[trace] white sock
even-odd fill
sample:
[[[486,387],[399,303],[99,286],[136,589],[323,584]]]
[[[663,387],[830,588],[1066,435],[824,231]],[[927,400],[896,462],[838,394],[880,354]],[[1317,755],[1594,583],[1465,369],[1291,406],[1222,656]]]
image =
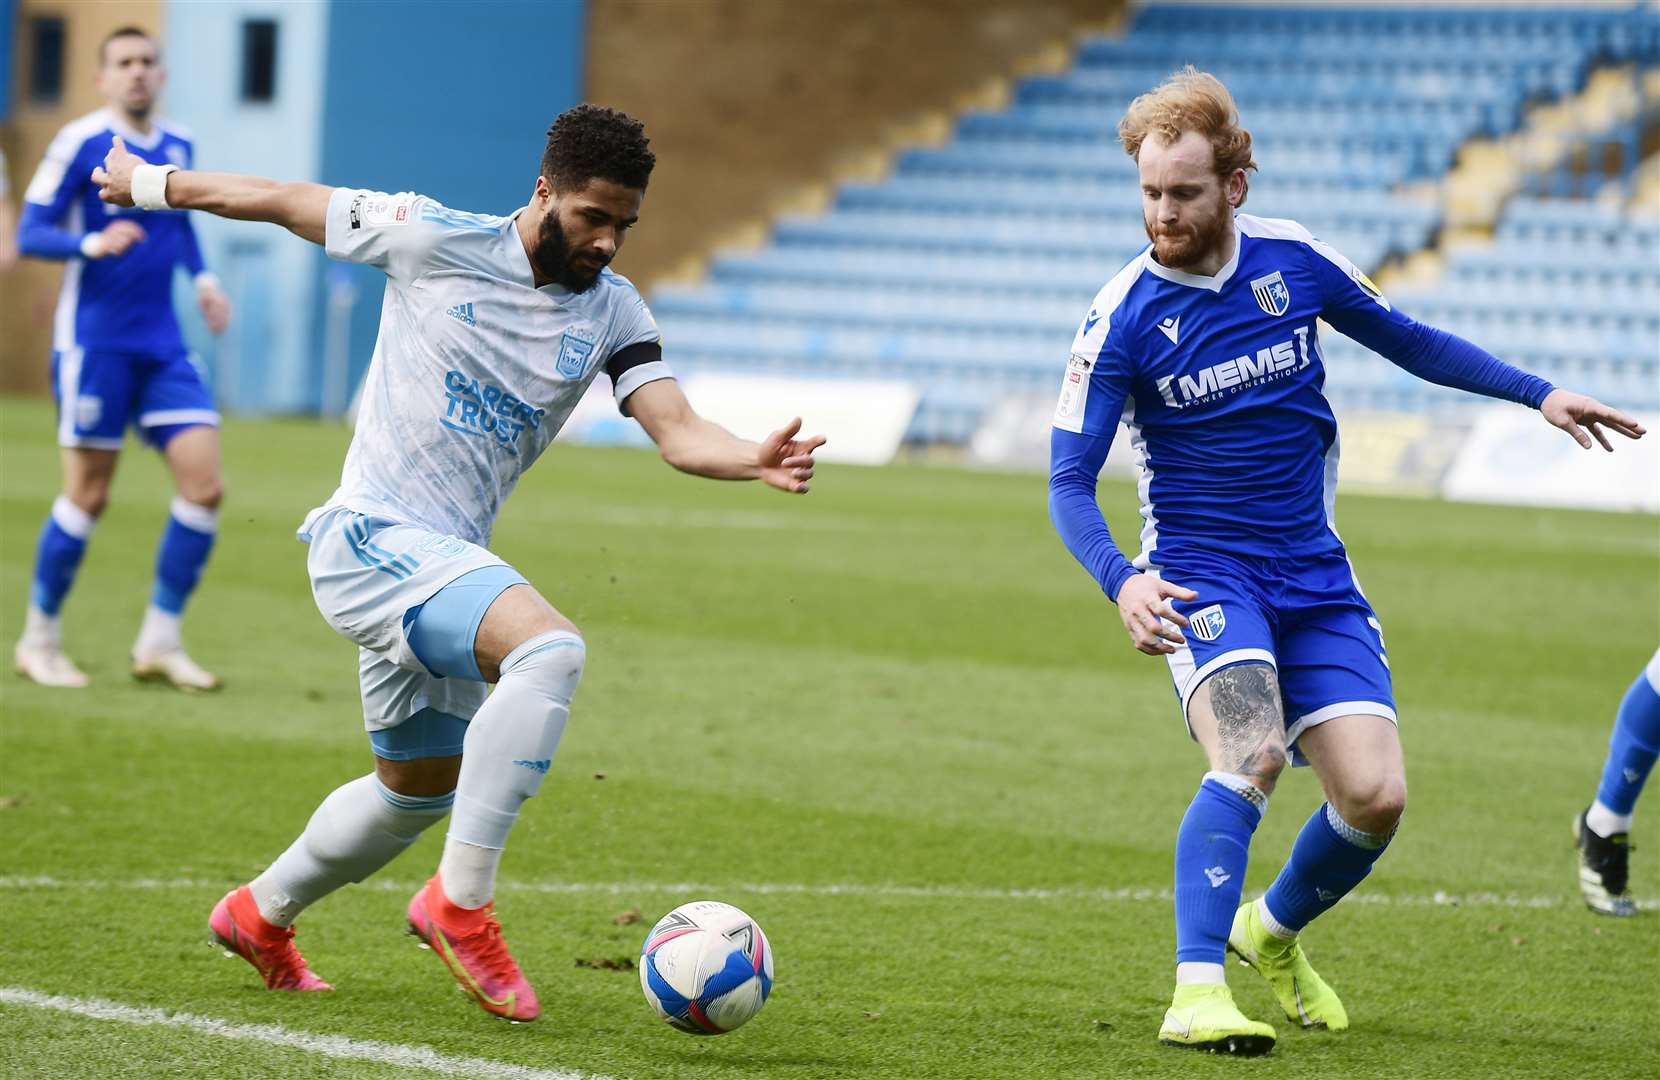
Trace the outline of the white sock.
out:
[[[499,848],[486,848],[456,839],[453,834],[446,838],[439,869],[439,875],[445,895],[456,906],[468,909],[479,909],[492,899],[497,872],[503,851]]]
[[[1176,970],[1176,982],[1178,986],[1197,984],[1225,984],[1224,968],[1222,964],[1203,962],[1178,962]]]
[[[171,651],[181,647],[181,615],[166,612],[152,604],[147,606],[134,649],[135,653],[150,655]]]
[[[27,608],[24,632],[21,637],[24,643],[35,646],[49,645],[54,646],[61,644],[61,620],[59,616],[49,615],[31,603]]]
[[[1594,802],[1587,812],[1585,819],[1587,828],[1600,837],[1606,839],[1616,834],[1630,832],[1633,821],[1633,814],[1618,814],[1599,800]]]
[[[423,830],[447,814],[453,796],[405,796],[387,789],[373,773],[336,788],[316,809],[301,836],[248,886],[263,918],[278,926],[290,925],[304,908],[346,884],[361,881],[391,861],[417,839]]]
[[[534,795],[544,780],[568,719],[570,703],[579,682],[585,659],[584,639],[569,631],[552,631],[525,641],[504,658],[497,686],[469,724],[463,746],[463,760],[440,874],[446,895],[460,907],[478,907],[492,898],[500,853],[524,801]],[[469,848],[495,853],[486,856]]]
[[[1273,936],[1287,942],[1294,941],[1298,935],[1298,931],[1289,929],[1274,918],[1265,901],[1265,897],[1260,897],[1254,902],[1259,917],[1265,929]]]

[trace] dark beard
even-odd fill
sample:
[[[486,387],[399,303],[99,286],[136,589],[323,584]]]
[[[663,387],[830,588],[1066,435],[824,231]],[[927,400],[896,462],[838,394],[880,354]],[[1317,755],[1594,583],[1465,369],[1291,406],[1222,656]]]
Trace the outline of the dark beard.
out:
[[[1219,201],[1217,214],[1212,224],[1202,230],[1194,228],[1175,234],[1159,234],[1144,220],[1144,228],[1153,245],[1155,257],[1160,264],[1170,269],[1179,270],[1202,263],[1223,247],[1226,237],[1233,227],[1231,210],[1224,195]]]
[[[599,273],[574,264],[570,247],[558,221],[556,212],[551,211],[542,218],[531,260],[539,275],[575,293],[582,293],[593,287],[598,281]]]

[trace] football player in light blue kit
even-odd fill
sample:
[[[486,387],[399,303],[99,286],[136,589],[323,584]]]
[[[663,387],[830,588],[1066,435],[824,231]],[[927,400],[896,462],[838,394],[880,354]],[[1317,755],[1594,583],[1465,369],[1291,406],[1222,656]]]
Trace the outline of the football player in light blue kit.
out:
[[[1224,951],[1231,948],[1267,978],[1289,1019],[1306,1026],[1347,1027],[1343,1006],[1302,955],[1297,932],[1359,884],[1390,842],[1405,804],[1406,786],[1385,644],[1379,621],[1359,588],[1333,521],[1339,433],[1322,388],[1325,372],[1316,323],[1321,319],[1424,379],[1533,407],[1588,448],[1602,425],[1636,439],[1644,430],[1633,419],[1505,364],[1471,344],[1400,314],[1354,265],[1294,222],[1236,214],[1246,196],[1252,144],[1222,83],[1189,67],[1132,104],[1118,130],[1124,147],[1137,160],[1149,246],[1102,288],[1076,335],[1054,419],[1049,497],[1052,518],[1065,543],[1113,601],[1137,649],[1166,657],[1189,730],[1211,764],[1181,824],[1175,846],[1176,989],[1159,1036],[1165,1044],[1231,1053],[1262,1053],[1273,1047],[1274,1029],[1240,1014],[1224,982]],[[1281,771],[1293,755],[1313,765],[1328,799],[1306,823],[1283,870],[1263,899],[1240,906],[1248,847]],[[1141,551],[1133,564],[1119,552],[1096,502],[1096,478],[1121,422],[1140,463]]]
[[[1638,909],[1629,887],[1629,837],[1635,805],[1660,755],[1660,653],[1658,649],[1623,697],[1616,714],[1601,779],[1594,802],[1574,819],[1574,836],[1579,855],[1578,878],[1583,897],[1592,911],[1618,917],[1634,916]]]
[[[253,963],[271,989],[328,990],[295,949],[293,923],[301,911],[336,889],[378,871],[454,808],[439,869],[407,905],[408,927],[437,952],[462,987],[492,1014],[524,1022],[540,1015],[538,997],[503,943],[492,902],[501,852],[524,802],[538,790],[553,761],[585,663],[585,643],[574,625],[487,547],[502,502],[545,449],[601,369],[609,374],[618,406],[636,418],[672,466],[715,479],[758,479],[788,492],[805,492],[822,438],[798,439],[799,419],[757,444],[739,439],[693,412],[664,361],[656,326],[634,286],[606,268],[638,215],[654,161],[640,123],[612,110],[584,104],[561,115],[552,128],[529,203],[507,217],[454,211],[429,198],[212,173],[172,172],[139,162],[116,143],[98,177],[109,202],[199,209],[232,218],[279,223],[340,259],[376,266],[388,275],[380,328],[340,486],[301,526],[314,598],[329,625],[359,646],[360,686],[375,770],[338,788],[321,803],[299,838],[261,875],[223,897],[209,918],[214,939]]]
[[[131,656],[136,677],[165,679],[189,691],[214,689],[219,681],[192,661],[181,644],[180,619],[213,547],[222,492],[217,411],[188,354],[172,306],[172,284],[178,267],[193,275],[199,304],[210,331],[221,332],[229,321],[229,303],[206,267],[187,213],[111,208],[101,202],[91,176],[117,133],[145,162],[189,166],[194,153],[190,138],[179,128],[152,115],[165,76],[156,43],[143,31],[129,26],[112,32],[101,45],[97,83],[109,106],[66,125],[53,141],[26,191],[19,229],[20,248],[25,255],[66,261],[53,335],[52,365],[64,483],[39,536],[31,601],[14,660],[19,672],[45,686],[84,687],[88,679],[62,651],[60,613],[109,492],[126,429],[131,426],[163,454],[177,490],[159,549],[152,597]]]

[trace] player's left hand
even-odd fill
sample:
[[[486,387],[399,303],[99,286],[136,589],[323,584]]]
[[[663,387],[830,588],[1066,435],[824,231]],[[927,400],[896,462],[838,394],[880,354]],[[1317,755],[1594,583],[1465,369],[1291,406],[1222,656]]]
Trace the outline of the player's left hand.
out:
[[[131,187],[133,172],[138,165],[145,164],[144,160],[128,151],[121,136],[113,136],[112,148],[105,157],[103,165],[93,170],[92,181],[99,185],[99,198],[106,203],[128,207],[134,206]]]
[[[781,429],[775,431],[759,444],[759,478],[771,486],[790,493],[805,493],[814,471],[814,451],[828,441],[823,435],[802,439],[796,438],[803,421],[798,417]]]
[[[229,325],[232,313],[232,306],[227,296],[216,284],[202,284],[197,286],[197,302],[207,327],[213,335],[222,334]]]
[[[1583,394],[1556,388],[1540,404],[1540,411],[1549,423],[1567,432],[1585,449],[1592,449],[1592,436],[1607,451],[1612,452],[1612,446],[1602,430],[1605,426],[1630,439],[1636,440],[1646,433],[1645,427],[1634,418]]]

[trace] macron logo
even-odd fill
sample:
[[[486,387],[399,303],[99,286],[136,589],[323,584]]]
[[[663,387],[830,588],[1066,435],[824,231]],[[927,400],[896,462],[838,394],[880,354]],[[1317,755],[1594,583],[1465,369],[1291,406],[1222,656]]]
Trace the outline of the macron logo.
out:
[[[1232,877],[1222,866],[1218,865],[1203,871],[1213,889],[1218,888],[1228,881]]]
[[[1100,315],[1093,308],[1086,318],[1083,324],[1083,333],[1087,336],[1100,319]]]
[[[548,772],[551,766],[551,759],[542,759],[538,760],[515,760],[513,764],[525,767],[544,775]]]
[[[447,309],[446,314],[471,327],[476,325],[473,302],[459,304]]]
[[[1173,345],[1178,344],[1179,316],[1171,318],[1167,318],[1159,323],[1158,328],[1168,339]]]

